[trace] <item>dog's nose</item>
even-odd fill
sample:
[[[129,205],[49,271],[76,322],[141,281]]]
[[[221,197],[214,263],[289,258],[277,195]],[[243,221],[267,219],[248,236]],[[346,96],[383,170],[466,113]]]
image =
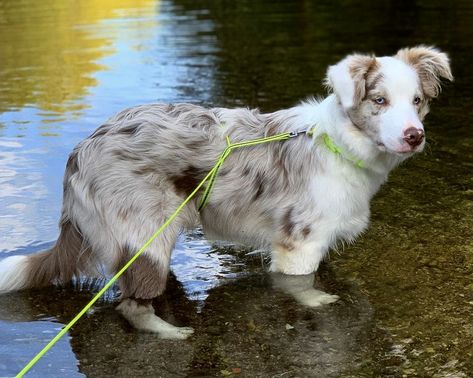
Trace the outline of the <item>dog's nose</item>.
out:
[[[410,146],[415,147],[421,144],[425,136],[423,130],[414,127],[410,127],[404,131],[404,138],[403,138]]]

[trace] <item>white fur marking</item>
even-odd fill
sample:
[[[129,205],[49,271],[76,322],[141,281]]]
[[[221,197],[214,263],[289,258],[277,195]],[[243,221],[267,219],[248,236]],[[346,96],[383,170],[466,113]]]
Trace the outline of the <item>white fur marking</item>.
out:
[[[140,305],[135,301],[131,299],[126,299],[115,308],[137,329],[139,330],[157,333],[161,339],[185,339],[194,333],[194,330],[190,327],[177,327],[168,323],[155,315],[152,305]]]
[[[27,273],[27,262],[28,256],[18,255],[9,257],[0,261],[0,293],[3,293],[22,289],[26,287],[27,279],[26,275]]]
[[[275,249],[272,254],[272,259],[270,271],[288,274],[302,275],[311,273],[317,270],[320,262],[326,249],[316,243],[312,242],[310,243],[304,244],[292,251],[281,250]]]

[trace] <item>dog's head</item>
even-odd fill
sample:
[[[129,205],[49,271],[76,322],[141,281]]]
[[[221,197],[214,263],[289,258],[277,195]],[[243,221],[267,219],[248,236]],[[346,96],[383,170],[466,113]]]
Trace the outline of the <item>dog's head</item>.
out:
[[[347,57],[337,64],[329,67],[326,82],[336,95],[342,107],[354,125],[364,133],[383,151],[402,154],[422,151],[425,143],[425,136],[422,121],[429,110],[429,101],[433,98],[437,97],[440,91],[440,79],[453,80],[447,55],[432,47],[418,46],[418,47],[402,49],[393,57],[379,57],[355,54]]]

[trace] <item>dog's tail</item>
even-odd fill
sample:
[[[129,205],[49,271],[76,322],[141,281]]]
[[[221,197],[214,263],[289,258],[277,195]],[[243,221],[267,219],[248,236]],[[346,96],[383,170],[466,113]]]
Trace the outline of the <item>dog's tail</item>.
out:
[[[61,230],[59,238],[53,247],[46,251],[27,256],[20,255],[12,256],[0,261],[0,294],[23,289],[30,288],[47,286],[56,283],[67,283],[75,276],[77,277],[81,270],[81,266],[87,251],[91,248],[84,247],[84,240],[81,234],[69,220],[61,222]]]

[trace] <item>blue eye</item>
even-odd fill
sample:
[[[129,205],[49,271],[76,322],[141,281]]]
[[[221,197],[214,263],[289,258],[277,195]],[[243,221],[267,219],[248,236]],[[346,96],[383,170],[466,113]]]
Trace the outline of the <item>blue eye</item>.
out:
[[[383,97],[378,97],[373,100],[377,103],[375,104],[384,105],[386,103],[386,99]]]

